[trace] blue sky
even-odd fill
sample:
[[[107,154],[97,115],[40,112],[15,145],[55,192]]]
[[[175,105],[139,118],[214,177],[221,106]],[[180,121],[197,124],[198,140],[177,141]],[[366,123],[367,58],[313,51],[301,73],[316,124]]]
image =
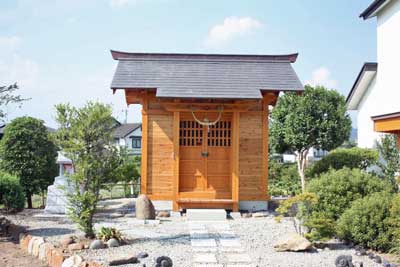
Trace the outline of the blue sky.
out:
[[[320,84],[336,89],[346,96],[363,62],[376,60],[376,20],[363,21],[358,16],[373,0],[341,0],[319,1],[312,0],[262,1],[231,1],[145,0],[1,0],[0,8],[0,84],[18,82],[21,88],[20,93],[31,98],[20,108],[10,105],[8,120],[25,114],[43,119],[49,126],[56,126],[54,119],[54,104],[68,102],[74,105],[82,105],[88,100],[98,100],[113,105],[115,116],[124,121],[125,100],[121,91],[113,96],[109,87],[116,63],[111,58],[109,49],[140,52],[225,53],[265,54],[299,53],[298,61],[293,65],[303,83]],[[128,121],[140,121],[140,107],[133,106],[129,108]]]

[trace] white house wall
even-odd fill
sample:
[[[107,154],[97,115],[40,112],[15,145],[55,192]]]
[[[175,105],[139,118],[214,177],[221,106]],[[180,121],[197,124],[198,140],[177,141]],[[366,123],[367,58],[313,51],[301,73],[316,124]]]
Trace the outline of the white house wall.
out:
[[[382,106],[385,100],[384,97],[380,96],[380,90],[377,89],[376,76],[371,82],[368,88],[360,102],[357,117],[357,125],[358,129],[357,138],[358,146],[365,148],[370,148],[374,147],[376,141],[380,135],[374,131],[374,126],[371,117],[382,113]]]
[[[377,73],[359,104],[357,117],[358,131],[358,146],[363,147],[370,148],[374,146],[375,142],[381,134],[374,132],[373,127],[373,123],[371,116],[381,115],[400,111],[400,0],[392,0],[377,14],[377,58],[378,66]]]

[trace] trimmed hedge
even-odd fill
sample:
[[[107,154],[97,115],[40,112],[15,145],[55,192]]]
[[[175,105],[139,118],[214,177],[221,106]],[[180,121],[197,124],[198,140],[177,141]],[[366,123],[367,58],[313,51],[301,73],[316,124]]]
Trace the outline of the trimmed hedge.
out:
[[[323,214],[325,218],[335,220],[335,221],[350,207],[352,202],[356,200],[377,192],[392,192],[393,188],[389,182],[381,179],[373,174],[370,174],[358,169],[344,168],[340,170],[331,170],[328,172],[323,174],[318,178],[310,180],[308,186],[308,191],[316,194],[319,199],[318,203],[313,207],[314,212],[317,212]]]
[[[356,168],[364,170],[378,163],[379,155],[377,151],[373,149],[370,149],[354,147],[348,149],[340,148],[332,151],[326,156],[320,160],[314,163],[307,171],[307,177],[315,177],[332,169],[338,170],[346,167],[351,169]]]
[[[10,174],[4,172],[0,172],[0,204],[3,204],[7,211],[12,212],[20,211],[24,208],[25,202],[25,197],[22,186],[21,186],[17,177]]]
[[[362,246],[378,250],[387,251],[393,246],[393,232],[391,229],[390,222],[391,208],[393,201],[393,195],[387,192],[379,192],[353,202],[350,208],[346,210],[338,221],[337,228],[337,233],[340,238],[354,242]]]

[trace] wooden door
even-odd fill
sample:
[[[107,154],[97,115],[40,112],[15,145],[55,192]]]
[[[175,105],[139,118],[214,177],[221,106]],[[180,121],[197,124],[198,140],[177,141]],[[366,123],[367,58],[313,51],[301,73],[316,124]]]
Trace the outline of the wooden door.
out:
[[[179,190],[181,196],[195,198],[226,199],[231,199],[231,138],[232,134],[231,129],[232,128],[231,115],[225,114],[217,124],[209,127],[201,125],[194,120],[191,114],[182,114],[180,122],[180,139]],[[212,122],[219,114],[208,113],[195,115],[202,120],[206,117]]]

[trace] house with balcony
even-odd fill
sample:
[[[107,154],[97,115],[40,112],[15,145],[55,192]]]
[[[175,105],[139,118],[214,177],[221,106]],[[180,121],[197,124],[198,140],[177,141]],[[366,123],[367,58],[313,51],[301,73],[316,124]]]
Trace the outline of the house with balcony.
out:
[[[348,110],[352,110],[357,111],[357,125],[358,131],[357,142],[359,147],[372,148],[383,133],[391,133],[399,135],[400,131],[400,92],[399,88],[400,76],[399,64],[400,60],[400,0],[376,0],[367,7],[359,16],[365,20],[376,18],[377,26],[377,62],[368,62],[364,63],[355,80],[347,99]]]

